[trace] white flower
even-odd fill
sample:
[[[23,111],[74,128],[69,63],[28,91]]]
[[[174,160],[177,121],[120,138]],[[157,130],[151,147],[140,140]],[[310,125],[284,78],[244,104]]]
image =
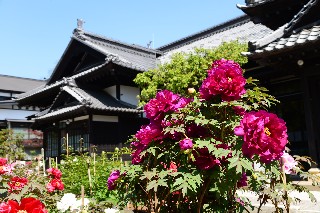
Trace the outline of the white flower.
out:
[[[108,208],[104,210],[104,213],[117,213],[120,211],[118,209],[112,208]]]
[[[81,207],[82,203],[81,198],[78,200],[76,200],[76,203],[75,201],[71,207],[70,205],[70,209],[72,213],[76,213],[81,212]],[[88,206],[90,202],[88,198],[84,198],[84,207],[83,205],[84,210],[87,209]]]
[[[70,193],[66,193],[61,199],[60,202],[57,202],[57,209],[62,211],[63,212],[67,211],[70,207],[71,206],[75,203],[77,202],[76,196],[74,194]]]

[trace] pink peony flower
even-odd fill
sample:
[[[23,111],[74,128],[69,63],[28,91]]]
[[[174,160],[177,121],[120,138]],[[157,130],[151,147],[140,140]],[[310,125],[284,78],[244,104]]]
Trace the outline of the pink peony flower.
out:
[[[167,112],[174,112],[178,110],[176,109],[182,108],[186,105],[192,100],[190,99],[183,98],[178,95],[173,93],[173,92],[166,90],[164,90],[157,93],[155,98],[150,100],[145,106],[144,109],[146,113],[146,117],[153,123],[155,123],[160,124],[164,117]]]
[[[192,149],[193,145],[193,141],[191,139],[187,138],[184,139],[179,142],[180,149],[181,148],[183,150]]]
[[[108,190],[114,190],[116,187],[116,181],[119,179],[120,175],[120,171],[118,170],[116,170],[112,172],[111,173],[109,177],[107,182],[108,188]]]
[[[277,160],[281,157],[287,143],[287,128],[285,122],[274,114],[261,110],[257,112],[252,112],[246,113],[240,123],[240,126],[237,126],[234,130],[236,135],[244,137],[244,142],[242,146],[242,152],[246,157],[251,158],[255,155],[259,155],[261,162],[265,163],[269,163],[275,160]]]
[[[11,211],[11,206],[5,202],[1,202],[3,203],[0,203],[0,213],[10,213]]]
[[[49,175],[53,177],[52,178],[60,179],[62,177],[62,173],[59,169],[55,168],[50,168],[46,170]]]
[[[53,179],[48,183],[46,187],[49,193],[50,191],[50,193],[56,190],[62,191],[63,189],[64,191],[64,185],[61,179],[55,179],[57,178]]]
[[[291,155],[285,152],[284,152],[282,156],[281,157],[281,161],[284,168],[284,172],[287,174],[294,174],[293,168],[294,169],[298,164],[297,160],[296,162],[295,160]]]
[[[240,66],[235,61],[222,59],[214,62],[212,66],[211,70],[208,70],[208,76],[203,82],[199,90],[200,93],[200,97],[206,100],[210,100],[213,96],[220,95],[223,101],[231,101],[239,99],[246,91],[244,87],[246,83],[246,79],[243,76],[243,72]]]

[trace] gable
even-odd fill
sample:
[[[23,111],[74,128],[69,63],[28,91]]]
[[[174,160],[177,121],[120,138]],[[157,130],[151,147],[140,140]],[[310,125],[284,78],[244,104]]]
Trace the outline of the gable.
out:
[[[95,65],[103,63],[105,60],[105,55],[93,49],[73,38],[72,38],[70,42],[53,72],[47,83],[47,85],[51,84],[58,80],[62,79],[64,77],[69,77],[74,75]]]

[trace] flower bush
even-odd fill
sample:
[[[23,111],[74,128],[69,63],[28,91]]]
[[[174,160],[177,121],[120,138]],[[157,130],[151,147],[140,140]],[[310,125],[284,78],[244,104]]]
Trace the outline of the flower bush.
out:
[[[125,207],[129,201],[136,207],[143,205],[149,212],[239,212],[251,207],[245,198],[240,198],[237,192],[245,186],[249,189],[265,195],[262,203],[269,199],[276,203],[280,201],[263,189],[271,178],[270,190],[293,189],[293,185],[287,185],[282,165],[289,161],[281,161],[287,142],[287,129],[284,121],[276,115],[264,110],[277,102],[275,98],[265,93],[267,89],[258,87],[255,80],[251,78],[245,79],[242,70],[238,64],[229,60],[222,59],[214,62],[198,92],[190,88],[188,97],[184,97],[167,90],[160,91],[144,106],[146,117],[150,120],[150,124],[141,128],[131,140],[132,154],[132,165],[119,168],[112,172],[108,180],[108,189],[118,192],[120,206]],[[257,163],[261,164],[265,168],[264,179],[256,175],[253,165]],[[283,193],[286,206],[289,206],[287,193]]]

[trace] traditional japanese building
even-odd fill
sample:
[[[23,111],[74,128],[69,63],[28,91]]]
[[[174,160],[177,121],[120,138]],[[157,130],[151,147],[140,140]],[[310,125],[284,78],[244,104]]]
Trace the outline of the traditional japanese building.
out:
[[[122,146],[129,136],[135,133],[145,121],[142,117],[142,110],[137,107],[137,96],[140,90],[134,85],[133,80],[138,73],[146,71],[156,66],[156,59],[161,53],[157,50],[150,49],[135,45],[131,45],[121,42],[86,32],[82,28],[82,23],[78,20],[78,28],[74,30],[72,37],[60,60],[56,66],[51,76],[46,83],[35,89],[18,96],[16,100],[21,106],[34,106],[44,109],[39,113],[29,117],[35,121],[33,128],[41,129],[44,133],[45,156],[55,157],[65,152],[64,146],[68,138],[68,144],[73,150],[88,149],[93,145],[97,146],[98,150],[113,151],[115,147]]]
[[[281,102],[275,110],[287,123],[289,136],[290,146],[294,154],[308,155],[319,164],[320,160],[320,100],[319,96],[320,88],[320,12],[320,3],[316,0],[302,0],[298,1],[282,0],[247,0],[245,5],[238,5],[238,7],[251,17],[253,22],[262,24],[275,31],[265,35],[262,39],[251,40],[249,43],[249,51],[244,53],[249,59],[250,63],[248,64],[247,75],[253,76],[257,78],[270,90],[271,94],[276,96]]]

